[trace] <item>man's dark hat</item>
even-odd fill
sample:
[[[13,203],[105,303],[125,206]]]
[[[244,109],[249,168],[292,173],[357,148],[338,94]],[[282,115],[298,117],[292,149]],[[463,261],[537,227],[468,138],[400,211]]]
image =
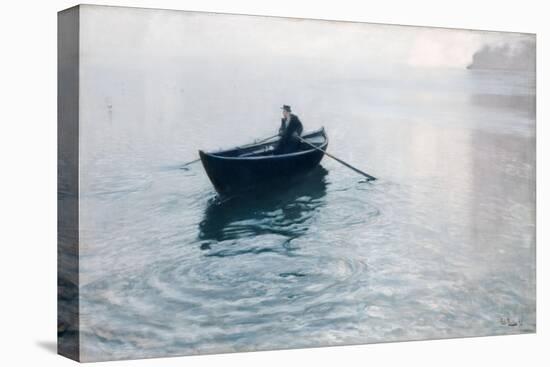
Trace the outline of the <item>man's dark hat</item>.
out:
[[[291,107],[288,105],[284,105],[280,108],[286,111],[291,112]]]

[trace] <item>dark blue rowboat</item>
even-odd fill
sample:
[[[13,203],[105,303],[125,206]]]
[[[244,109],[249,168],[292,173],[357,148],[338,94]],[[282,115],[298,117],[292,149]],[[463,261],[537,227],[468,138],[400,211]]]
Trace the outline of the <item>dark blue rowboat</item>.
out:
[[[323,157],[328,145],[328,137],[323,127],[319,130],[303,134],[302,138],[319,149],[315,149],[307,144],[301,143],[297,151],[285,154],[275,154],[274,150],[279,138],[266,142],[254,143],[222,151],[210,152],[199,151],[200,159],[209,178],[217,191],[221,194],[226,194],[250,189],[260,184],[276,179],[284,179],[290,176],[310,171],[318,165]]]

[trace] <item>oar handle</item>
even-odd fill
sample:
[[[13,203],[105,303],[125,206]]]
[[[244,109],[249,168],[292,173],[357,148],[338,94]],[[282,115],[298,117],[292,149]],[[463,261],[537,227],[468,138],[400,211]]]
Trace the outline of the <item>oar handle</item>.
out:
[[[253,143],[252,143],[237,147],[237,148],[241,149],[256,145],[260,144],[274,138],[279,136],[279,134],[274,135],[267,138],[262,139]]]
[[[313,148],[322,152],[326,155],[335,160],[343,165],[364,176],[369,180],[376,180],[375,176],[370,175],[363,171],[338,158],[327,152],[310,143],[301,137],[299,135],[298,138],[304,143],[305,143]]]
[[[256,144],[264,142],[279,136],[279,134],[275,134],[275,135],[269,137],[261,140],[258,142]]]

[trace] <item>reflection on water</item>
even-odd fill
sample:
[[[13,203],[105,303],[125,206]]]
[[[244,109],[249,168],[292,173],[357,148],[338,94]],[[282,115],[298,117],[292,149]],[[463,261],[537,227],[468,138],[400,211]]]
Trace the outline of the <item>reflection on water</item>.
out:
[[[325,125],[331,140],[330,152],[381,179],[367,184],[357,174],[327,158],[312,173],[224,200],[215,198],[215,191],[199,164],[180,170],[180,166],[195,157],[198,148],[223,147],[244,143],[278,126],[279,120],[250,119],[249,125],[227,120],[227,111],[234,101],[213,101],[206,83],[193,93],[198,103],[184,115],[185,121],[158,120],[153,112],[137,130],[133,109],[121,109],[120,98],[133,107],[140,104],[122,95],[112,99],[114,114],[89,118],[95,108],[82,111],[95,126],[82,151],[80,211],[80,296],[81,356],[103,359],[270,349],[433,338],[530,332],[535,329],[534,164],[534,117],[531,106],[533,92],[529,76],[495,72],[440,72],[435,79],[417,69],[405,81],[387,76],[378,80],[332,81],[294,79],[284,83],[303,112],[300,116],[308,129]],[[235,98],[252,100],[287,95],[276,80],[264,91],[247,96],[244,88]],[[147,92],[166,91],[164,85],[151,82]],[[269,116],[255,104],[249,107],[260,116]],[[217,102],[202,109],[204,101]]]
[[[210,199],[204,213],[204,217],[199,226],[199,239],[220,241],[245,237],[251,237],[268,233],[273,233],[292,238],[298,237],[308,230],[308,224],[312,219],[318,209],[322,207],[327,185],[325,177],[329,171],[320,166],[307,174],[300,175],[269,184],[246,193],[225,199],[216,198]],[[201,248],[209,247],[207,241],[202,244]]]

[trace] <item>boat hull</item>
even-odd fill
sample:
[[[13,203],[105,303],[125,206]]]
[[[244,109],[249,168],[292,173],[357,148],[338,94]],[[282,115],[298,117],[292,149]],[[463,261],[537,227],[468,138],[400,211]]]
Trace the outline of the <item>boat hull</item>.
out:
[[[319,164],[328,145],[328,141],[325,135],[325,142],[318,148],[321,150],[312,149],[290,154],[255,157],[225,157],[214,154],[198,151],[204,168],[209,178],[217,192],[221,194],[227,194],[250,189],[260,184],[264,184],[272,180],[283,180],[294,175],[309,172]]]

